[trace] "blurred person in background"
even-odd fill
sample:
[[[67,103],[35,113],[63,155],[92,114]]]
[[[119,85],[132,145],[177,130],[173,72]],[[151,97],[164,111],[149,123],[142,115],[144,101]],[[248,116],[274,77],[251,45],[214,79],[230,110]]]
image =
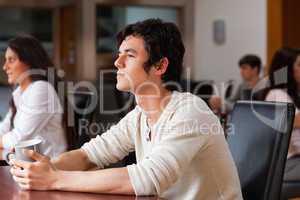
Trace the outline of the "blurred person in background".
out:
[[[5,55],[5,62],[3,68],[8,77],[8,83],[15,88],[13,92],[9,110],[6,116],[0,124],[0,148],[11,149],[19,142],[31,139],[41,139],[42,141],[39,147],[41,153],[50,157],[57,156],[68,149],[67,142],[68,138],[65,134],[64,128],[63,109],[57,94],[56,89],[58,79],[55,72],[53,65],[47,53],[38,40],[31,36],[19,36],[9,40]],[[55,80],[51,84],[47,74],[53,69]]]
[[[300,100],[299,96],[300,92],[300,49],[285,48],[281,48],[274,54],[269,70],[269,78],[270,86],[266,92],[265,101],[289,102],[295,104],[296,110],[294,124],[294,128],[292,132],[288,152],[286,165],[284,177],[284,180],[291,181],[295,180],[300,181],[300,115],[299,111],[300,107]]]
[[[216,113],[220,113],[222,108],[222,104],[225,104],[225,112],[230,112],[233,108],[234,103],[239,100],[250,100],[253,94],[252,93],[253,88],[255,87],[260,80],[259,73],[260,75],[261,65],[262,67],[261,59],[256,55],[251,54],[247,54],[240,59],[238,65],[239,63],[240,74],[243,81],[237,88],[235,92],[232,96],[227,99],[225,99],[225,97],[218,96],[216,95],[212,96],[209,100],[209,105],[214,112]]]

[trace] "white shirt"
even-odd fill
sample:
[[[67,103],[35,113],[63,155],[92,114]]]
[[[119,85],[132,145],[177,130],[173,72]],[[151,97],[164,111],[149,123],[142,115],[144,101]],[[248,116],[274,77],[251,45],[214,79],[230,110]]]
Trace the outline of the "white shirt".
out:
[[[223,133],[219,120],[211,111],[203,100],[189,93],[185,93],[173,92],[172,97],[159,119],[151,129],[155,137],[150,142],[149,138],[149,128],[147,125],[147,118],[142,109],[138,106],[123,118],[120,122],[105,133],[85,144],[82,148],[87,154],[91,162],[95,163],[98,167],[102,168],[121,159],[134,149],[136,153],[137,164],[127,166],[128,173],[136,195],[150,195],[154,194],[166,199],[191,200],[195,199],[202,200],[233,200],[242,199],[239,180],[237,171]]]
[[[4,148],[11,148],[20,141],[37,138],[42,139],[42,143],[39,150],[43,154],[52,157],[56,156],[67,150],[67,144],[62,123],[63,110],[56,92],[52,85],[45,81],[34,81],[23,92],[19,86],[13,91],[13,97],[17,110],[14,120],[14,126],[12,130],[10,121],[12,112],[10,109],[5,118],[0,125],[0,136],[1,134]]]
[[[300,155],[300,129],[298,128],[294,128],[291,134],[290,144],[289,146],[287,158],[289,158],[294,155]],[[267,94],[266,101],[285,102],[293,103],[292,99],[291,98],[287,93],[287,92],[282,89],[273,89]],[[296,111],[295,114],[298,114],[299,112],[299,111],[296,107]]]

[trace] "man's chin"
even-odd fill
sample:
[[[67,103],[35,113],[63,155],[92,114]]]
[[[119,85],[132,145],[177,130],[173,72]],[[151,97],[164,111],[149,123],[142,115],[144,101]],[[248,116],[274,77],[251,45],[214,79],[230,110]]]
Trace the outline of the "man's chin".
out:
[[[123,87],[117,84],[116,86],[117,90],[121,91],[122,92],[132,92],[132,90],[128,87],[124,87],[123,85]]]
[[[123,87],[117,84],[116,86],[117,90],[124,92],[128,92],[130,90],[126,87]]]

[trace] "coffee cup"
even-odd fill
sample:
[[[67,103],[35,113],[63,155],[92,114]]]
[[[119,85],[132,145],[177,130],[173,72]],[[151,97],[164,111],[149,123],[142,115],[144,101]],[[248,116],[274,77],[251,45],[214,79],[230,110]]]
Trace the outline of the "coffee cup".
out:
[[[32,140],[27,140],[21,141],[16,144],[14,148],[15,152],[11,152],[6,155],[6,160],[8,163],[10,159],[22,160],[23,161],[34,162],[34,160],[33,160],[26,155],[24,151],[26,149],[35,151],[39,153],[40,153],[39,147],[42,142],[42,140],[40,139],[30,139]]]

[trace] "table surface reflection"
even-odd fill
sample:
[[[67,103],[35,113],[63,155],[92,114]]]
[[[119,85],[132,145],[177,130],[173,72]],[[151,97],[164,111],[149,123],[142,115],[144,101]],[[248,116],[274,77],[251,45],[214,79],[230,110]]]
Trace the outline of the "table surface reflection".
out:
[[[19,188],[12,178],[11,174],[9,172],[10,166],[2,166],[0,169],[0,199],[11,200],[62,200],[60,199],[67,200],[156,200],[160,198],[154,197],[140,197],[124,195],[114,195],[98,194],[86,193],[74,192],[52,191],[24,191]]]
[[[10,167],[7,164],[4,157],[6,152],[2,149],[0,149],[0,199],[11,200],[62,200],[60,199],[67,200],[106,200],[156,200],[160,198],[154,197],[140,197],[124,195],[114,195],[98,194],[86,193],[74,192],[52,191],[25,191],[21,190],[13,180],[11,175],[9,172]]]

